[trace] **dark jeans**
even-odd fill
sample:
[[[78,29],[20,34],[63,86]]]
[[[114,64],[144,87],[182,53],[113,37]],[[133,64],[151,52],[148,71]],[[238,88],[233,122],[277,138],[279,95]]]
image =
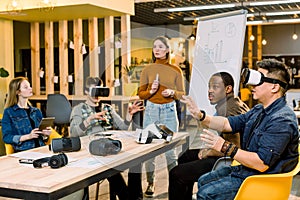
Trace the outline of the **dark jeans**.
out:
[[[207,157],[209,158],[199,160],[198,155],[199,149],[194,149],[192,150],[188,150],[178,158],[178,166],[174,167],[169,173],[169,190],[168,192],[169,196],[169,200],[192,200],[192,194],[194,182],[197,182],[199,177],[204,174],[211,171],[214,164],[219,157]]]
[[[117,195],[120,200],[128,200],[128,189],[126,184],[124,180],[122,175],[119,173],[107,178],[108,182],[109,180],[110,196],[110,200],[116,200],[116,197]]]
[[[136,166],[129,169],[128,178],[128,186],[129,196],[129,200],[141,200],[143,199],[142,182],[142,175],[141,171],[142,167],[142,164],[140,164]]]
[[[128,178],[128,187],[126,184],[123,177],[120,173],[114,175],[106,179],[109,181],[110,193],[110,200],[116,200],[117,195],[119,200],[139,200],[143,199],[142,185],[141,174],[141,164],[138,165],[129,169]]]

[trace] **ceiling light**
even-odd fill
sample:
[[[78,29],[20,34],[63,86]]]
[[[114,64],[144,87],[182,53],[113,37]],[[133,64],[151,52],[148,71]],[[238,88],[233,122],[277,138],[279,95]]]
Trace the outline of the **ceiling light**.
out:
[[[156,8],[155,7],[154,12],[174,12],[185,11],[200,10],[215,9],[226,8],[230,8],[238,6],[235,4],[214,4],[216,5],[212,5],[196,6],[183,7],[167,8]]]
[[[298,19],[287,19],[273,20],[269,20],[265,21],[261,20],[253,21],[247,21],[247,23],[245,24],[250,25],[261,25],[265,24],[263,25],[274,24],[282,24],[295,23],[299,23],[300,21],[299,17]]]
[[[249,41],[254,41],[255,40],[255,36],[253,35],[251,35],[249,39],[251,40]]]
[[[298,36],[295,32],[292,36],[293,41],[294,40],[297,40],[298,38]]]
[[[222,4],[208,5],[196,6],[178,7],[160,8],[156,8],[155,7],[154,12],[173,12],[188,11],[199,10],[216,9],[227,8],[240,7],[259,6],[270,5],[283,4],[296,3],[300,2],[300,0],[278,0],[276,1],[259,1],[245,2],[243,1],[239,3]]]
[[[189,40],[195,40],[196,38],[196,36],[197,28],[193,28],[192,31],[192,33],[186,38]]]
[[[196,37],[194,33],[191,34],[191,35],[187,37],[187,39],[194,40],[196,39]]]
[[[294,24],[294,32],[292,36],[293,41],[294,40],[297,40],[298,39],[298,35],[296,33],[296,24]]]
[[[300,19],[282,19],[278,20],[273,20],[273,23],[291,23],[300,22]]]
[[[23,7],[20,1],[21,0],[10,0],[7,5],[7,12],[12,15],[16,15],[22,11]]]
[[[256,16],[263,16],[265,19],[265,16],[274,16],[291,15],[295,15],[300,14],[300,10],[293,10],[291,11],[282,11],[266,12],[259,12],[251,13],[247,13],[247,18],[252,18]],[[185,17],[183,20],[185,21],[189,21],[198,20],[202,17],[197,16],[199,17]]]
[[[294,11],[288,11],[274,12],[266,12],[265,15],[268,16],[276,16],[287,15],[291,15],[300,14],[300,11],[298,10]]]
[[[41,0],[39,3],[40,11],[43,11],[48,12],[53,10],[54,8],[54,4],[53,0]]]
[[[263,1],[253,2],[249,2],[249,4],[247,5],[252,6],[258,6],[269,5],[284,4],[295,3],[300,2],[300,0],[279,0],[281,1],[277,0],[279,1]]]
[[[262,45],[266,45],[267,43],[266,39],[263,39],[262,41]]]
[[[248,21],[247,20],[246,25],[259,25],[265,23],[261,20],[257,20],[255,21]]]

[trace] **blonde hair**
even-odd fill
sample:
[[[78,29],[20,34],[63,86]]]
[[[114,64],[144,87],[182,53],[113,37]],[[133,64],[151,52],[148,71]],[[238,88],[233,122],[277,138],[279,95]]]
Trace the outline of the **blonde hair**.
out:
[[[13,79],[12,79],[9,84],[9,89],[7,98],[5,103],[5,107],[3,108],[7,108],[13,106],[17,104],[19,99],[17,92],[18,91],[20,90],[20,86],[23,81],[26,80],[28,81],[29,80],[25,77],[17,77]]]

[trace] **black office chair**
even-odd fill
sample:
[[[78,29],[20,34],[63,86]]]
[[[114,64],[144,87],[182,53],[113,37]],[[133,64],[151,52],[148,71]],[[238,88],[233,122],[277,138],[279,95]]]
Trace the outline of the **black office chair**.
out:
[[[61,94],[48,94],[47,99],[46,112],[46,116],[49,117],[55,117],[54,123],[56,131],[62,135],[63,137],[67,137],[69,134],[68,128],[69,124],[70,116],[72,109],[70,102],[68,100],[65,95]]]

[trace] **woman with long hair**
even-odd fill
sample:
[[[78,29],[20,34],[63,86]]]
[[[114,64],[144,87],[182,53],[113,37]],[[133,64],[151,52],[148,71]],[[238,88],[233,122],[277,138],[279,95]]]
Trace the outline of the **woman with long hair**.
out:
[[[17,152],[43,146],[45,145],[44,141],[47,139],[51,132],[51,127],[40,131],[38,127],[43,117],[41,112],[38,108],[32,107],[28,100],[32,95],[32,89],[26,77],[18,77],[11,80],[9,84],[9,89],[4,112],[2,120],[2,128],[3,140],[4,142],[13,146],[15,152]]]
[[[153,41],[152,57],[153,63],[145,66],[141,73],[140,86],[138,93],[140,98],[146,100],[146,106],[143,121],[143,128],[146,128],[150,124],[155,122],[163,124],[176,133],[178,131],[179,125],[176,108],[176,100],[180,99],[185,92],[184,83],[184,79],[182,71],[179,66],[170,65],[170,47],[168,39],[163,36],[159,36]],[[147,175],[148,186],[144,196],[148,197],[152,197],[154,193],[154,176],[155,166],[154,159],[150,159],[145,164]],[[169,172],[177,163],[177,158],[173,149],[165,153]]]

